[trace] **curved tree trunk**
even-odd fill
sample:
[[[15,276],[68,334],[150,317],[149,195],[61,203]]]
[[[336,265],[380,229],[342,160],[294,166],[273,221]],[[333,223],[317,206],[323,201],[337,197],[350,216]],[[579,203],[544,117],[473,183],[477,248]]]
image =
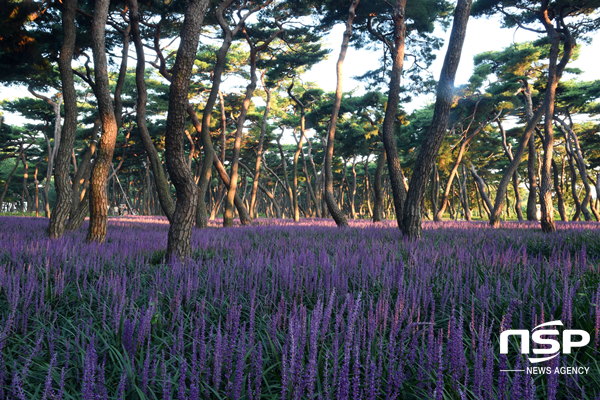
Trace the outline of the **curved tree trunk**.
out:
[[[171,221],[175,208],[175,203],[172,197],[170,187],[159,155],[153,143],[148,130],[146,122],[146,114],[147,92],[145,80],[145,58],[144,47],[140,32],[139,21],[138,0],[128,0],[132,36],[135,45],[137,58],[136,73],[137,98],[136,103],[136,120],[141,141],[145,151],[150,161],[153,173],[159,200],[162,209],[168,220]]]
[[[269,191],[263,185],[258,182],[257,187],[268,197],[272,204],[275,208],[276,218],[282,218],[282,214],[281,207],[275,197],[274,194]],[[239,165],[246,170],[248,174],[252,175],[252,171],[246,165],[239,161]]]
[[[571,191],[574,203],[575,212],[572,218],[573,221],[578,221],[581,213],[581,204],[577,192],[576,186],[577,178],[576,171],[573,160],[573,155],[570,149],[570,145],[568,139],[565,143],[565,147],[567,150],[567,156],[570,170],[571,174]]]
[[[541,175],[540,193],[541,209],[541,227],[543,232],[555,232],[554,213],[552,198],[552,186],[551,165],[554,149],[553,122],[555,102],[555,96],[556,88],[560,79],[561,73],[557,62],[559,54],[560,36],[553,24],[553,20],[554,16],[551,16],[547,8],[549,2],[545,1],[542,6],[542,10],[539,15],[539,18],[545,26],[547,34],[551,43],[548,72],[549,79],[545,90],[549,93],[548,101],[544,104],[545,119],[544,120],[544,140],[543,144],[544,152]],[[566,57],[570,58],[575,44],[571,37],[568,27],[559,19],[561,25],[561,32],[565,38],[562,63]]]
[[[51,146],[50,141],[46,133],[48,125],[47,122],[42,131],[47,146],[48,160],[46,174],[46,181],[44,187],[44,192],[45,214],[46,218],[50,218],[50,210],[48,198],[49,193],[49,189],[54,167],[54,161],[60,145],[61,133],[61,112],[62,97],[58,97],[57,101],[55,102],[50,99],[35,92],[30,85],[27,90],[35,97],[43,100],[53,108],[53,112],[55,116],[54,135],[54,147]]]
[[[493,210],[492,204],[485,190],[485,184],[483,180],[477,173],[472,163],[470,165],[470,170],[473,177],[477,186],[480,196],[484,203],[484,207],[487,214],[488,212],[488,217],[491,213],[492,208]]]
[[[344,214],[338,207],[335,200],[333,189],[333,176],[332,167],[336,126],[342,98],[343,71],[342,69],[350,38],[352,35],[352,24],[355,16],[355,12],[360,0],[353,0],[349,9],[349,16],[347,21],[339,56],[336,68],[337,72],[337,84],[331,119],[330,118],[329,129],[327,136],[327,144],[324,163],[325,167],[324,175],[325,177],[325,200],[329,211],[338,227],[344,227],[349,225]]]
[[[300,110],[301,119],[300,120],[300,127],[301,133],[300,138],[297,142],[297,146],[293,160],[292,203],[293,209],[294,221],[298,222],[300,219],[300,215],[298,200],[298,159],[301,152],[303,152],[302,148],[305,137],[305,106],[292,92],[294,85],[294,80],[287,90],[288,94],[295,104]],[[310,185],[307,178],[307,185],[310,186]],[[294,137],[295,139],[295,132]]]
[[[383,148],[378,158],[373,186],[374,188],[374,199],[373,218],[373,222],[381,222],[383,219],[384,202],[383,183],[383,178],[384,168],[386,163],[387,155],[385,148]]]
[[[95,93],[98,104],[98,109],[102,124],[102,133],[95,163],[90,180],[90,222],[87,237],[87,242],[104,242],[107,230],[108,206],[108,200],[106,186],[107,179],[112,163],[117,133],[117,125],[109,86],[107,61],[105,45],[105,31],[110,0],[96,0],[95,5],[91,31],[93,56],[95,69]]]
[[[293,195],[288,176],[287,169],[287,162],[283,150],[283,148],[280,142],[283,132],[276,140],[280,154],[282,162],[283,174],[284,178],[284,182],[281,183],[283,187],[287,192],[290,200],[290,204],[293,208]]]
[[[86,183],[83,190],[83,197],[79,203],[78,208],[70,213],[69,219],[67,224],[66,229],[70,231],[75,231],[80,229],[89,211],[90,207],[89,195],[90,191],[88,189],[89,183]]]
[[[469,203],[467,187],[467,178],[465,166],[466,165],[462,164],[462,181],[460,185],[461,193],[461,202],[464,212],[465,219],[468,221],[472,221],[472,215],[471,211],[469,207]]]
[[[458,169],[468,145],[473,138],[491,122],[492,118],[490,117],[480,124],[474,132],[463,140],[461,145],[456,159],[452,169],[445,189],[442,198],[442,203],[437,215],[433,216],[435,221],[441,221],[444,213],[446,209],[448,202],[448,198],[453,181],[455,177],[458,177]],[[500,115],[498,114],[496,118]]]
[[[582,153],[580,147],[578,137],[568,124],[564,121],[556,118],[554,119],[560,123],[558,127],[564,135],[565,139],[569,136],[569,143],[575,158],[576,164],[584,186],[586,194],[580,205],[581,212],[583,213],[585,221],[592,221],[592,215],[588,209],[588,205],[591,200],[591,188],[587,176],[587,171]]]
[[[58,238],[63,235],[71,208],[72,192],[69,170],[77,126],[77,95],[75,89],[73,71],[71,65],[75,46],[76,36],[75,18],[77,5],[77,0],[64,0],[62,13],[63,41],[58,62],[60,72],[65,113],[64,123],[61,136],[59,149],[57,153],[54,175],[55,188],[57,193],[57,200],[49,221],[48,234],[51,239]]]
[[[439,173],[437,167],[437,163],[434,163],[431,180],[431,197],[433,220],[437,222],[436,218],[438,211],[437,207],[439,199]]]
[[[528,121],[512,161],[506,170],[498,186],[494,207],[490,220],[490,225],[494,227],[499,226],[499,218],[504,206],[506,190],[510,180],[518,168],[525,150],[525,147],[529,141],[532,134],[544,113],[550,110],[549,107],[553,108],[556,86],[567,64],[571,57],[575,43],[568,34],[564,46],[563,55],[560,62],[556,64],[558,53],[552,51],[550,57],[550,65],[548,75],[548,86],[547,84],[542,106],[537,109],[530,120]],[[552,205],[548,205],[546,200],[551,201],[549,176],[545,178],[544,187],[541,191],[545,203],[543,206],[545,212],[543,212],[544,220],[542,221],[543,229],[552,231],[554,226],[552,213],[549,212]],[[547,162],[551,163],[551,152],[549,152]],[[550,115],[549,123],[551,123],[552,115]],[[546,142],[543,147],[548,148]]]
[[[255,46],[246,34],[247,41],[251,49],[250,54],[250,83],[247,87],[245,97],[237,121],[237,126],[233,151],[230,178],[224,211],[223,222],[223,226],[228,227],[233,226],[233,210],[236,192],[237,190],[239,159],[241,148],[241,143],[242,135],[247,114],[253,94],[257,84],[256,68],[257,54],[266,49],[268,46],[282,31],[281,27],[278,31],[271,35],[268,39],[264,40],[260,46]]]
[[[388,172],[392,189],[392,193],[398,226],[401,227],[402,223],[403,209],[407,194],[405,185],[404,176],[399,159],[394,130],[398,109],[401,78],[402,74],[405,49],[405,36],[406,32],[405,21],[405,9],[407,0],[397,0],[395,4],[392,17],[394,25],[394,43],[389,46],[391,51],[393,61],[389,86],[388,99],[382,129],[382,138],[387,157]]]
[[[272,89],[267,88],[264,78],[265,74],[264,72],[261,77],[261,81],[267,97],[263,118],[261,122],[261,129],[257,151],[257,156],[254,173],[253,174],[253,181],[250,204],[249,211],[251,218],[256,218],[257,214],[255,210],[257,199],[257,193],[260,176],[260,171],[264,142],[264,138],[266,134],[267,126],[267,121],[271,106]]]
[[[528,221],[537,221],[537,187],[536,164],[537,155],[535,145],[535,136],[532,134],[528,142],[528,165],[527,170],[528,174],[529,190],[527,204],[526,215]],[[528,82],[525,79],[521,81],[522,83],[522,92],[524,97],[525,111],[527,122],[533,118],[533,105],[532,101],[531,88]]]
[[[537,156],[535,146],[535,138],[532,134],[528,143],[528,173],[529,191],[527,203],[526,215],[528,221],[537,221],[537,185],[536,168],[535,164]]]
[[[557,195],[558,205],[558,210],[562,221],[567,221],[567,216],[566,211],[563,194],[563,186],[561,181],[560,181],[557,164],[553,159],[552,163],[554,182],[554,187]]]
[[[513,189],[515,193],[515,210],[519,221],[524,221],[522,210],[521,199],[519,189],[519,185],[518,174],[516,170],[512,177]],[[505,131],[503,128],[500,118],[496,121],[501,132],[503,141],[502,142],[503,148],[510,162],[512,162],[514,157],[513,156],[511,146],[508,144]]]
[[[302,148],[305,136],[305,131],[304,124],[305,120],[304,113],[302,110],[301,123],[301,134],[300,138],[297,142],[297,148],[294,154],[293,163],[293,178],[292,185],[293,203],[294,221],[297,222],[300,220],[300,214],[298,196],[298,162],[299,156],[302,151]]]
[[[357,218],[357,214],[355,208],[355,200],[357,180],[356,167],[356,155],[354,155],[352,163],[352,184],[350,188],[349,189],[349,198],[350,208],[352,219],[356,219]]]
[[[312,185],[312,181],[309,174],[305,155],[302,149],[300,155],[301,153],[303,164],[303,172],[306,178],[306,184],[308,193],[314,205],[315,209],[315,213],[310,215],[316,215],[320,219],[320,212],[317,197],[313,189]],[[308,200],[307,203],[308,205]]]
[[[88,187],[89,177],[93,166],[92,162],[92,158],[96,150],[97,136],[100,126],[100,119],[98,118],[93,125],[90,141],[90,145],[84,154],[79,164],[79,167],[74,176],[71,188],[72,195],[71,206],[69,214],[69,222],[79,207],[80,199],[81,199],[80,188],[83,186]],[[69,230],[69,223],[67,223],[66,229]]]
[[[28,176],[28,165],[26,159],[26,154],[24,150],[21,154],[22,162],[24,167],[23,182],[23,194],[25,198],[23,202],[22,207],[22,212],[24,213],[32,210],[32,204],[31,197],[28,190],[27,186]],[[27,203],[27,208],[25,208],[25,199]]]
[[[188,103],[188,94],[193,65],[199,42],[199,38],[209,1],[205,0],[191,0],[188,4],[182,29],[180,43],[173,69],[172,78],[169,94],[169,103],[165,139],[165,152],[168,171],[177,193],[177,198],[168,236],[167,252],[168,256],[183,259],[189,256],[191,252],[191,235],[194,224],[198,202],[198,189],[192,172],[186,160],[184,148],[186,118],[186,111]]]
[[[420,208],[421,200],[425,192],[428,179],[436,159],[447,128],[454,91],[454,81],[461,54],[471,7],[472,0],[459,0],[456,6],[452,31],[437,90],[436,102],[434,110],[433,121],[421,146],[411,178],[401,226],[403,234],[411,238],[416,238],[422,236],[421,215]]]
[[[203,163],[198,184],[199,192],[199,210],[196,216],[196,226],[200,228],[206,227],[207,221],[206,215],[207,211],[205,201],[206,192],[211,174],[211,163],[215,166],[224,184],[229,186],[229,178],[221,162],[215,155],[210,132],[211,114],[219,94],[222,74],[224,70],[227,54],[233,38],[243,26],[248,17],[268,5],[270,1],[251,9],[240,19],[232,31],[224,18],[224,12],[235,0],[225,0],[220,4],[215,13],[216,18],[224,33],[224,40],[217,54],[217,60],[213,73],[213,82],[210,93],[203,112],[202,124],[199,123],[195,110],[188,103],[187,110],[200,136],[204,151]],[[250,218],[239,196],[235,195],[234,200],[242,225],[250,223]],[[161,67],[165,69],[164,57],[161,61]],[[222,125],[223,139],[225,131]],[[159,49],[158,42],[154,46]],[[222,151],[224,156],[224,141]]]

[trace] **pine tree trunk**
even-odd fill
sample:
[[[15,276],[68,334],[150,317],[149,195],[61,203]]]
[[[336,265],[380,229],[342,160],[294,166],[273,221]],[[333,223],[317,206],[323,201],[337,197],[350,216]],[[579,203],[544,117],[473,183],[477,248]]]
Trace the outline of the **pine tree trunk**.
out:
[[[64,233],[67,221],[71,208],[71,203],[73,194],[69,171],[76,133],[78,112],[77,107],[77,95],[75,89],[73,71],[71,66],[76,42],[76,30],[75,19],[77,4],[77,0],[63,0],[62,9],[63,42],[58,62],[60,72],[65,113],[65,117],[58,151],[56,157],[56,163],[54,173],[55,188],[57,193],[57,200],[49,221],[48,234],[51,239],[60,238]]]
[[[438,207],[437,209],[439,198],[439,175],[437,167],[437,163],[434,163],[432,174],[431,183],[431,197],[433,220],[437,222],[436,218],[438,211]]]
[[[535,165],[536,158],[535,139],[534,135],[531,135],[528,145],[529,156],[528,157],[528,174],[529,190],[526,213],[528,221],[537,221],[537,181]]]
[[[88,187],[89,178],[93,166],[92,162],[92,158],[96,150],[97,136],[100,126],[100,119],[98,118],[95,122],[93,127],[90,141],[90,145],[84,154],[80,162],[79,167],[73,179],[71,187],[72,196],[71,207],[69,213],[69,221],[73,216],[79,207],[81,197],[80,190],[82,186]],[[69,230],[69,223],[67,223],[66,229]]]
[[[140,33],[138,4],[138,0],[128,0],[132,36],[135,46],[137,58],[136,71],[136,86],[137,90],[136,109],[136,120],[141,141],[145,151],[149,159],[153,173],[159,200],[162,209],[168,220],[171,221],[175,208],[175,203],[171,194],[171,190],[159,155],[153,143],[148,130],[146,122],[146,114],[147,92],[145,78],[145,58],[144,47]]]
[[[89,194],[90,192],[87,187],[84,187],[83,192],[83,197],[79,203],[77,209],[70,214],[66,229],[70,231],[75,231],[80,229],[89,211],[90,207]]]
[[[26,202],[23,202],[23,212],[31,211],[32,207],[32,203],[30,194],[27,187],[28,183],[28,165],[26,159],[26,154],[24,150],[21,154],[23,166],[24,166],[23,185],[23,193],[26,199],[27,204],[27,208],[25,208],[24,203]]]
[[[298,193],[298,159],[301,152],[303,152],[302,148],[305,137],[305,106],[292,92],[294,85],[294,80],[287,90],[288,94],[298,108],[300,108],[300,127],[301,133],[300,138],[297,142],[297,147],[294,154],[293,163],[292,199],[294,218],[294,222],[298,222],[300,218],[299,212]],[[294,139],[295,137],[295,131],[294,133]]]
[[[356,166],[356,156],[353,157],[352,166],[352,185],[350,189],[349,190],[350,199],[349,200],[352,219],[356,219],[357,218],[357,214],[355,208],[355,201],[357,181]]]
[[[557,63],[559,54],[560,36],[553,24],[553,18],[547,9],[547,3],[543,3],[542,10],[538,17],[544,25],[551,44],[549,60],[548,74],[549,78],[546,90],[549,94],[548,100],[544,105],[545,118],[544,119],[544,139],[543,143],[544,153],[541,175],[540,193],[541,203],[541,227],[543,232],[555,232],[554,213],[552,198],[552,180],[551,165],[553,158],[554,145],[553,124],[555,101],[555,92],[561,75]],[[565,37],[563,61],[565,56],[570,55],[574,43],[571,43],[571,37],[568,28],[563,25],[561,30]]]
[[[425,192],[428,179],[436,159],[447,128],[454,91],[454,81],[461,54],[471,7],[472,0],[459,0],[455,9],[453,25],[449,44],[437,89],[436,103],[434,109],[433,122],[429,129],[421,146],[411,178],[401,227],[403,234],[411,238],[419,238],[422,234],[420,206],[421,200]]]
[[[472,216],[471,211],[469,207],[469,203],[467,187],[467,178],[465,166],[466,165],[462,164],[462,171],[463,179],[461,187],[462,200],[463,208],[465,212],[465,218],[468,222],[472,220]]]
[[[386,162],[387,154],[385,148],[383,148],[378,158],[375,175],[373,186],[374,186],[374,201],[373,218],[373,222],[381,222],[383,219],[384,202],[383,183],[382,181]]]
[[[325,179],[325,200],[329,211],[338,227],[345,227],[349,225],[344,214],[338,207],[334,196],[333,185],[333,176],[332,167],[336,126],[342,98],[343,71],[342,69],[347,50],[352,33],[352,24],[355,16],[355,12],[360,0],[353,0],[349,9],[349,16],[347,21],[336,69],[337,73],[337,84],[335,96],[329,128],[327,136],[327,144],[324,163],[325,167],[324,175]]]
[[[264,72],[261,77],[261,81],[267,97],[265,108],[261,125],[261,129],[257,151],[257,157],[253,177],[253,181],[250,204],[249,211],[251,218],[256,218],[257,215],[255,211],[258,191],[258,185],[260,177],[260,169],[264,143],[267,127],[267,121],[271,107],[272,89],[267,88],[264,78]]]
[[[95,163],[90,180],[90,222],[87,237],[87,242],[104,242],[107,233],[108,203],[108,198],[106,186],[108,175],[111,168],[117,134],[117,124],[113,108],[108,77],[108,70],[105,45],[105,31],[110,0],[96,0],[94,10],[91,32],[95,74],[95,94],[97,99],[100,118],[102,122],[102,133]]]
[[[548,115],[547,112],[553,110],[556,86],[564,70],[572,55],[575,44],[567,28],[563,26],[565,41],[561,60],[557,65],[558,48],[551,49],[550,60],[550,65],[548,71],[548,82],[544,96],[542,106],[537,109],[530,120],[528,121],[513,160],[505,172],[499,184],[494,207],[490,220],[490,225],[496,228],[499,224],[499,218],[502,212],[505,200],[505,195],[509,182],[516,171],[520,163],[527,143],[528,143],[533,132],[544,113],[549,117],[548,125],[552,123],[552,115]],[[544,163],[548,164],[542,169],[547,176],[543,177],[542,187],[540,189],[542,201],[542,230],[547,231],[551,231],[555,230],[553,218],[553,211],[551,200],[550,166],[552,155],[552,146],[549,147],[553,138],[547,137],[544,143],[544,152],[548,148],[548,152],[544,158]],[[541,19],[548,18],[547,11],[540,13]],[[547,7],[548,2],[544,2],[545,6]],[[555,29],[550,26],[551,30]]]
[[[182,29],[180,43],[173,69],[172,78],[169,94],[169,106],[166,126],[165,143],[166,162],[169,175],[176,189],[177,199],[168,235],[167,256],[182,259],[188,257],[191,252],[191,235],[194,224],[198,202],[198,189],[192,172],[185,157],[184,146],[186,118],[190,80],[199,42],[199,38],[209,1],[205,0],[191,0],[188,4]]]
[[[488,217],[490,215],[493,208],[492,204],[485,190],[485,184],[483,180],[477,173],[474,167],[471,163],[470,168],[471,172],[477,186],[480,195],[482,200],[483,200],[486,213],[488,213]]]
[[[588,208],[588,204],[590,204],[591,198],[591,188],[587,176],[587,169],[585,165],[585,161],[583,157],[579,143],[578,137],[569,125],[567,125],[565,121],[555,118],[560,124],[558,127],[564,135],[565,139],[569,141],[575,161],[585,189],[586,194],[580,205],[581,212],[583,213],[585,221],[592,221],[592,215]],[[566,139],[568,135],[570,139]]]
[[[223,227],[232,227],[234,216],[233,210],[235,197],[237,189],[239,161],[241,146],[242,135],[247,114],[250,105],[251,99],[257,84],[256,69],[256,59],[258,51],[252,45],[250,59],[250,83],[247,87],[245,97],[237,121],[237,126],[234,144],[230,173],[230,182],[227,193],[224,211],[223,222]]]
[[[39,216],[39,186],[38,188],[39,183],[38,179],[37,179],[40,161],[36,164],[34,175],[35,193],[35,206],[36,218],[40,217]],[[0,211],[2,207],[1,201],[0,204]]]
[[[517,217],[520,222],[524,220],[523,216],[522,211],[521,199],[519,189],[518,173],[515,171],[512,177],[513,189],[515,193],[515,210]],[[501,131],[503,142],[502,141],[503,148],[510,162],[512,162],[514,157],[513,156],[511,146],[508,144],[505,131],[504,130],[500,119],[498,119],[497,122],[500,131]]]
[[[394,130],[398,109],[400,89],[400,85],[402,73],[405,49],[405,37],[406,33],[405,18],[405,14],[406,0],[397,0],[394,7],[392,16],[394,27],[394,43],[390,47],[392,55],[392,64],[391,77],[389,83],[388,99],[382,129],[382,138],[387,157],[387,162],[398,227],[402,226],[403,209],[407,193],[406,193],[404,177],[401,166],[397,148]]]
[[[557,196],[558,204],[558,210],[562,221],[567,221],[567,217],[563,194],[563,188],[559,178],[558,169],[556,162],[552,159],[552,164],[554,181],[554,185]]]
[[[537,221],[537,187],[536,164],[537,155],[535,145],[535,137],[533,134],[528,141],[528,166],[527,170],[528,174],[529,189],[526,213],[527,219],[529,221]],[[522,80],[522,92],[524,97],[525,111],[527,121],[530,121],[533,117],[533,106],[531,92],[531,88],[527,80]]]

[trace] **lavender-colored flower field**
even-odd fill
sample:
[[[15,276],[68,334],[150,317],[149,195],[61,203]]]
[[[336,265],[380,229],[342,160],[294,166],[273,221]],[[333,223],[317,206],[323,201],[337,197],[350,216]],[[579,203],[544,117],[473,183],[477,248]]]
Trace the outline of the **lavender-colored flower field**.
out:
[[[46,219],[4,217],[0,219],[0,399],[291,399],[308,398],[331,399],[596,399],[600,394],[599,330],[600,326],[600,223],[558,223],[558,234],[541,234],[537,224],[507,223],[495,231],[483,223],[451,222],[425,224],[424,239],[412,243],[404,240],[394,223],[351,222],[351,228],[339,229],[329,220],[279,221],[257,220],[252,227],[214,228],[193,231],[193,257],[184,264],[164,261],[168,226],[166,219],[143,217],[111,219],[106,244],[85,245],[85,229],[54,241],[46,239]],[[590,367],[586,375],[508,373],[499,370],[530,368],[526,355],[520,356],[514,338],[508,356],[499,354],[499,334],[506,329],[531,329],[540,323],[561,319],[567,329],[583,329],[591,334],[591,344],[535,366],[555,367]]]

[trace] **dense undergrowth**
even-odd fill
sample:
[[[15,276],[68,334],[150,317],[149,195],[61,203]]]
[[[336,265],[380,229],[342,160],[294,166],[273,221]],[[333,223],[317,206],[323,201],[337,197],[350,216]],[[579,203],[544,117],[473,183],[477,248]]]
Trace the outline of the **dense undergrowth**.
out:
[[[558,223],[558,234],[542,234],[535,223],[505,223],[496,231],[483,223],[452,222],[426,223],[422,241],[405,241],[392,221],[377,225],[364,221],[353,222],[349,229],[338,229],[328,220],[307,220],[300,222],[259,220],[249,227],[195,230],[192,238],[194,253],[185,263],[165,261],[167,221],[158,218],[128,217],[111,219],[106,244],[85,244],[85,229],[54,241],[45,238],[46,219],[2,217],[0,221],[0,399],[198,399],[202,398],[287,399],[305,398],[502,399],[596,399],[600,394],[600,366],[598,354],[598,330],[600,326],[600,225],[593,223]],[[515,340],[507,357],[499,354],[498,336],[505,329],[529,329],[551,320],[562,320],[565,329],[584,329],[592,335],[590,345],[548,361],[544,366],[589,366],[587,375],[506,373],[499,370],[527,368],[527,357],[519,355]]]

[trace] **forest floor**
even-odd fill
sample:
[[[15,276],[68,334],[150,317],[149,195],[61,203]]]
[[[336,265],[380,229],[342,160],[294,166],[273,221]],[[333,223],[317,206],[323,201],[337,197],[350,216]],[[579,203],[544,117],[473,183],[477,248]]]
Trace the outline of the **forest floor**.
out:
[[[338,229],[331,220],[255,220],[250,227],[217,228],[221,221],[210,221],[210,228],[192,232],[192,257],[183,263],[164,260],[169,222],[161,217],[134,217],[110,218],[106,244],[85,244],[86,226],[55,241],[46,238],[46,218],[0,217],[0,398],[199,399],[385,398],[480,399],[595,399],[600,393],[600,223],[557,223],[557,234],[542,234],[537,223],[504,222],[499,229],[492,229],[484,222],[425,222],[421,241],[405,241],[394,222],[350,221],[350,228]],[[583,330],[591,335],[589,344],[566,351],[546,362],[531,364],[539,354],[520,354],[518,339],[511,339],[508,354],[500,354],[500,332],[509,329],[531,330],[541,323],[561,320],[563,329]],[[549,351],[535,344],[531,349]]]

